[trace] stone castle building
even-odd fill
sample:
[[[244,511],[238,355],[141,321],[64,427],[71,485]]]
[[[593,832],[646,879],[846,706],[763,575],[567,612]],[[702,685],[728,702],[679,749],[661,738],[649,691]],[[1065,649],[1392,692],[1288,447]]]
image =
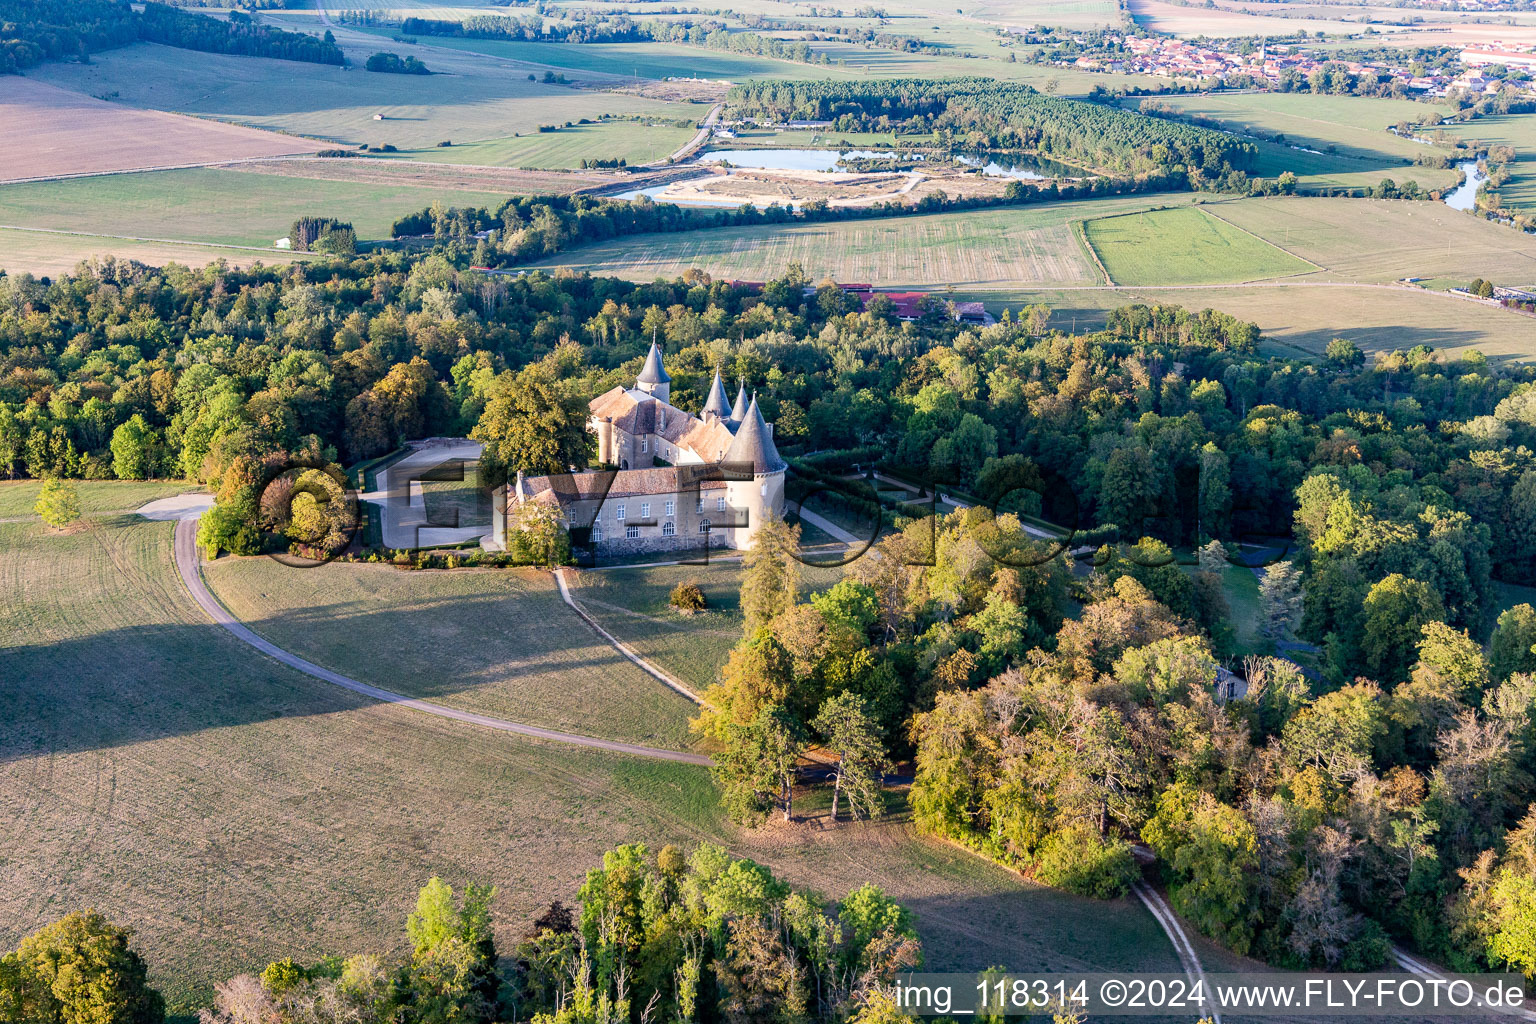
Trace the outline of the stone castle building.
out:
[[[747,548],[766,517],[784,514],[786,468],[756,401],[742,386],[732,404],[717,370],[700,417],[670,405],[670,381],[660,350],[654,342],[634,388],[616,387],[590,402],[588,427],[597,437],[598,461],[608,468],[556,475],[519,477],[497,493],[498,533],[505,529],[519,503],[542,502],[558,506],[577,545],[587,537],[598,555],[609,555],[696,550],[705,547]]]

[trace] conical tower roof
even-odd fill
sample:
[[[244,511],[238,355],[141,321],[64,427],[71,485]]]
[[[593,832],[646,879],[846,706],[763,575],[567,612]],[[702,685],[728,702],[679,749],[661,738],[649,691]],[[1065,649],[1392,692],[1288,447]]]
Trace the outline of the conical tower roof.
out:
[[[664,368],[662,360],[662,354],[658,345],[653,341],[644,366],[637,380],[642,384],[656,384],[669,383],[671,378]]]
[[[733,442],[724,456],[724,463],[737,465],[751,463],[755,474],[783,471],[787,465],[778,453],[754,396],[736,433]]]
[[[711,413],[723,420],[729,418],[731,414],[731,406],[718,369],[717,369],[705,403],[702,411],[706,417]]]
[[[742,381],[729,417],[733,425],[739,425],[744,421],[747,415],[749,404],[744,382]]]

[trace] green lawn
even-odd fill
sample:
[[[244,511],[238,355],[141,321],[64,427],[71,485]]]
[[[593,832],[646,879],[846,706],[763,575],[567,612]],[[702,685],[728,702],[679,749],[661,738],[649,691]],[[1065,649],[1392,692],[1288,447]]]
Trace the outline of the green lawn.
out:
[[[664,160],[688,142],[697,132],[694,127],[621,121],[598,124],[578,125],[552,132],[538,132],[442,148],[436,147],[412,152],[414,159],[447,163],[532,168],[579,168],[583,159],[623,159],[631,166]]]
[[[550,574],[528,570],[406,572],[381,565],[336,563],[300,572],[268,558],[219,561],[205,570],[210,587],[234,613],[272,641],[322,665],[396,691],[532,725],[675,748],[688,746],[687,720],[694,707],[624,659],[563,604]]]
[[[208,1005],[213,982],[288,955],[308,963],[327,953],[407,953],[403,922],[422,883],[436,873],[457,887],[478,880],[498,887],[493,912],[498,946],[509,950],[551,898],[570,900],[601,851],[616,844],[717,841],[772,867],[780,877],[834,897],[870,881],[915,910],[930,970],[972,970],[999,963],[1044,970],[1178,970],[1177,961],[1154,920],[1133,901],[1101,903],[1043,889],[953,848],[919,839],[903,821],[830,827],[824,818],[750,833],[725,825],[706,770],[539,742],[372,703],[259,656],[207,620],[187,597],[171,559],[172,525],[117,516],[72,533],[52,534],[37,523],[0,524],[0,708],[0,820],[7,884],[0,893],[0,947],[72,910],[90,906],[129,926],[174,1014]],[[483,591],[482,583],[438,583],[443,574],[377,573],[378,597],[342,579],[336,592],[317,570],[276,569],[299,583],[255,571],[253,597],[286,609],[288,640],[330,650],[344,670],[399,686],[430,656],[445,689],[482,682],[487,652],[508,652],[507,631],[553,640],[552,627],[487,615],[469,646],[462,625],[399,611]],[[546,618],[573,625],[561,646],[584,650],[592,633],[558,607]],[[232,569],[259,565],[254,561],[214,565],[211,574],[227,600]],[[369,617],[404,627],[385,653]],[[571,667],[578,682],[596,669]],[[507,674],[537,667],[501,664]]]
[[[449,205],[499,206],[507,196],[492,192],[326,180],[208,168],[197,168],[101,176],[0,186],[0,216],[5,224],[21,227],[59,229],[96,234],[270,247],[275,239],[286,237],[293,220],[304,215],[324,215],[353,223],[360,239],[387,238],[393,221],[406,213],[420,211],[437,199]],[[108,251],[115,243],[103,241],[100,248]]]
[[[152,500],[202,489],[198,484],[186,481],[73,481],[83,515],[90,515],[133,510]],[[0,518],[32,516],[41,485],[39,480],[0,481]]]
[[[1087,237],[1114,283],[1125,285],[1220,283],[1270,279],[1308,272],[1317,269],[1304,261],[1199,209],[1181,208],[1115,216],[1089,220],[1084,225]]]

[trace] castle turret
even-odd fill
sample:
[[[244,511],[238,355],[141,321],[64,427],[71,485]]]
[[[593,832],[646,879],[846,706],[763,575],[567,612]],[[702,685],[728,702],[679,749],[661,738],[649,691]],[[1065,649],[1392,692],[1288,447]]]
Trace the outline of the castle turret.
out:
[[[722,420],[728,419],[731,414],[730,402],[717,369],[705,403],[702,411],[703,417],[707,422],[711,414]]]
[[[751,466],[751,480],[731,480],[727,482],[727,502],[746,520],[736,528],[734,546],[739,548],[749,547],[762,523],[769,515],[782,515],[784,504],[784,478],[787,465],[778,452],[754,396],[746,408],[732,443],[722,460],[731,472]]]
[[[637,381],[636,388],[665,403],[669,403],[671,378],[664,368],[661,350],[654,340]]]
[[[746,393],[744,380],[741,384],[729,417],[729,424],[733,430],[737,429],[744,421],[747,415],[749,405],[747,391]]]

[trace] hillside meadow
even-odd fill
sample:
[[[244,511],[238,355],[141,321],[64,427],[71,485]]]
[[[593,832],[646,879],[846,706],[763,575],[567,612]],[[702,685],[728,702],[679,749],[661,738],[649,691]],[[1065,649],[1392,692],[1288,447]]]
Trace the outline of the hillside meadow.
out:
[[[614,843],[719,841],[794,882],[835,896],[870,880],[914,909],[932,970],[1000,963],[1059,970],[1177,970],[1177,961],[1153,918],[1134,902],[1098,903],[1040,888],[951,847],[917,839],[903,821],[834,827],[814,808],[804,822],[743,833],[724,824],[704,769],[529,741],[375,704],[260,657],[204,618],[183,590],[171,559],[171,524],[104,515],[62,534],[34,522],[0,524],[0,643],[8,652],[0,693],[10,718],[0,737],[0,827],[9,838],[0,879],[0,946],[73,909],[91,905],[129,924],[174,1013],[206,1004],[213,981],[287,955],[306,962],[331,952],[404,952],[403,922],[423,881],[437,873],[456,886],[475,880],[494,883],[497,939],[507,949],[549,899],[572,899],[587,868]],[[396,682],[373,635],[320,601],[304,614],[349,672],[386,685]],[[424,610],[438,585],[415,573],[398,573],[402,585],[424,590],[396,601],[423,607],[407,647],[460,635],[448,611],[441,626]],[[437,676],[451,686],[471,677],[484,653],[440,643]],[[577,646],[590,644],[591,629],[567,615]]]
[[[72,270],[82,261],[107,256],[135,260],[155,267],[175,263],[186,266],[201,266],[220,260],[237,267],[246,267],[256,263],[281,264],[308,259],[308,255],[266,248],[248,249],[170,241],[153,241],[116,238],[94,233],[79,234],[40,230],[17,230],[0,228],[0,269],[12,273],[28,272],[40,276],[58,275]]]

